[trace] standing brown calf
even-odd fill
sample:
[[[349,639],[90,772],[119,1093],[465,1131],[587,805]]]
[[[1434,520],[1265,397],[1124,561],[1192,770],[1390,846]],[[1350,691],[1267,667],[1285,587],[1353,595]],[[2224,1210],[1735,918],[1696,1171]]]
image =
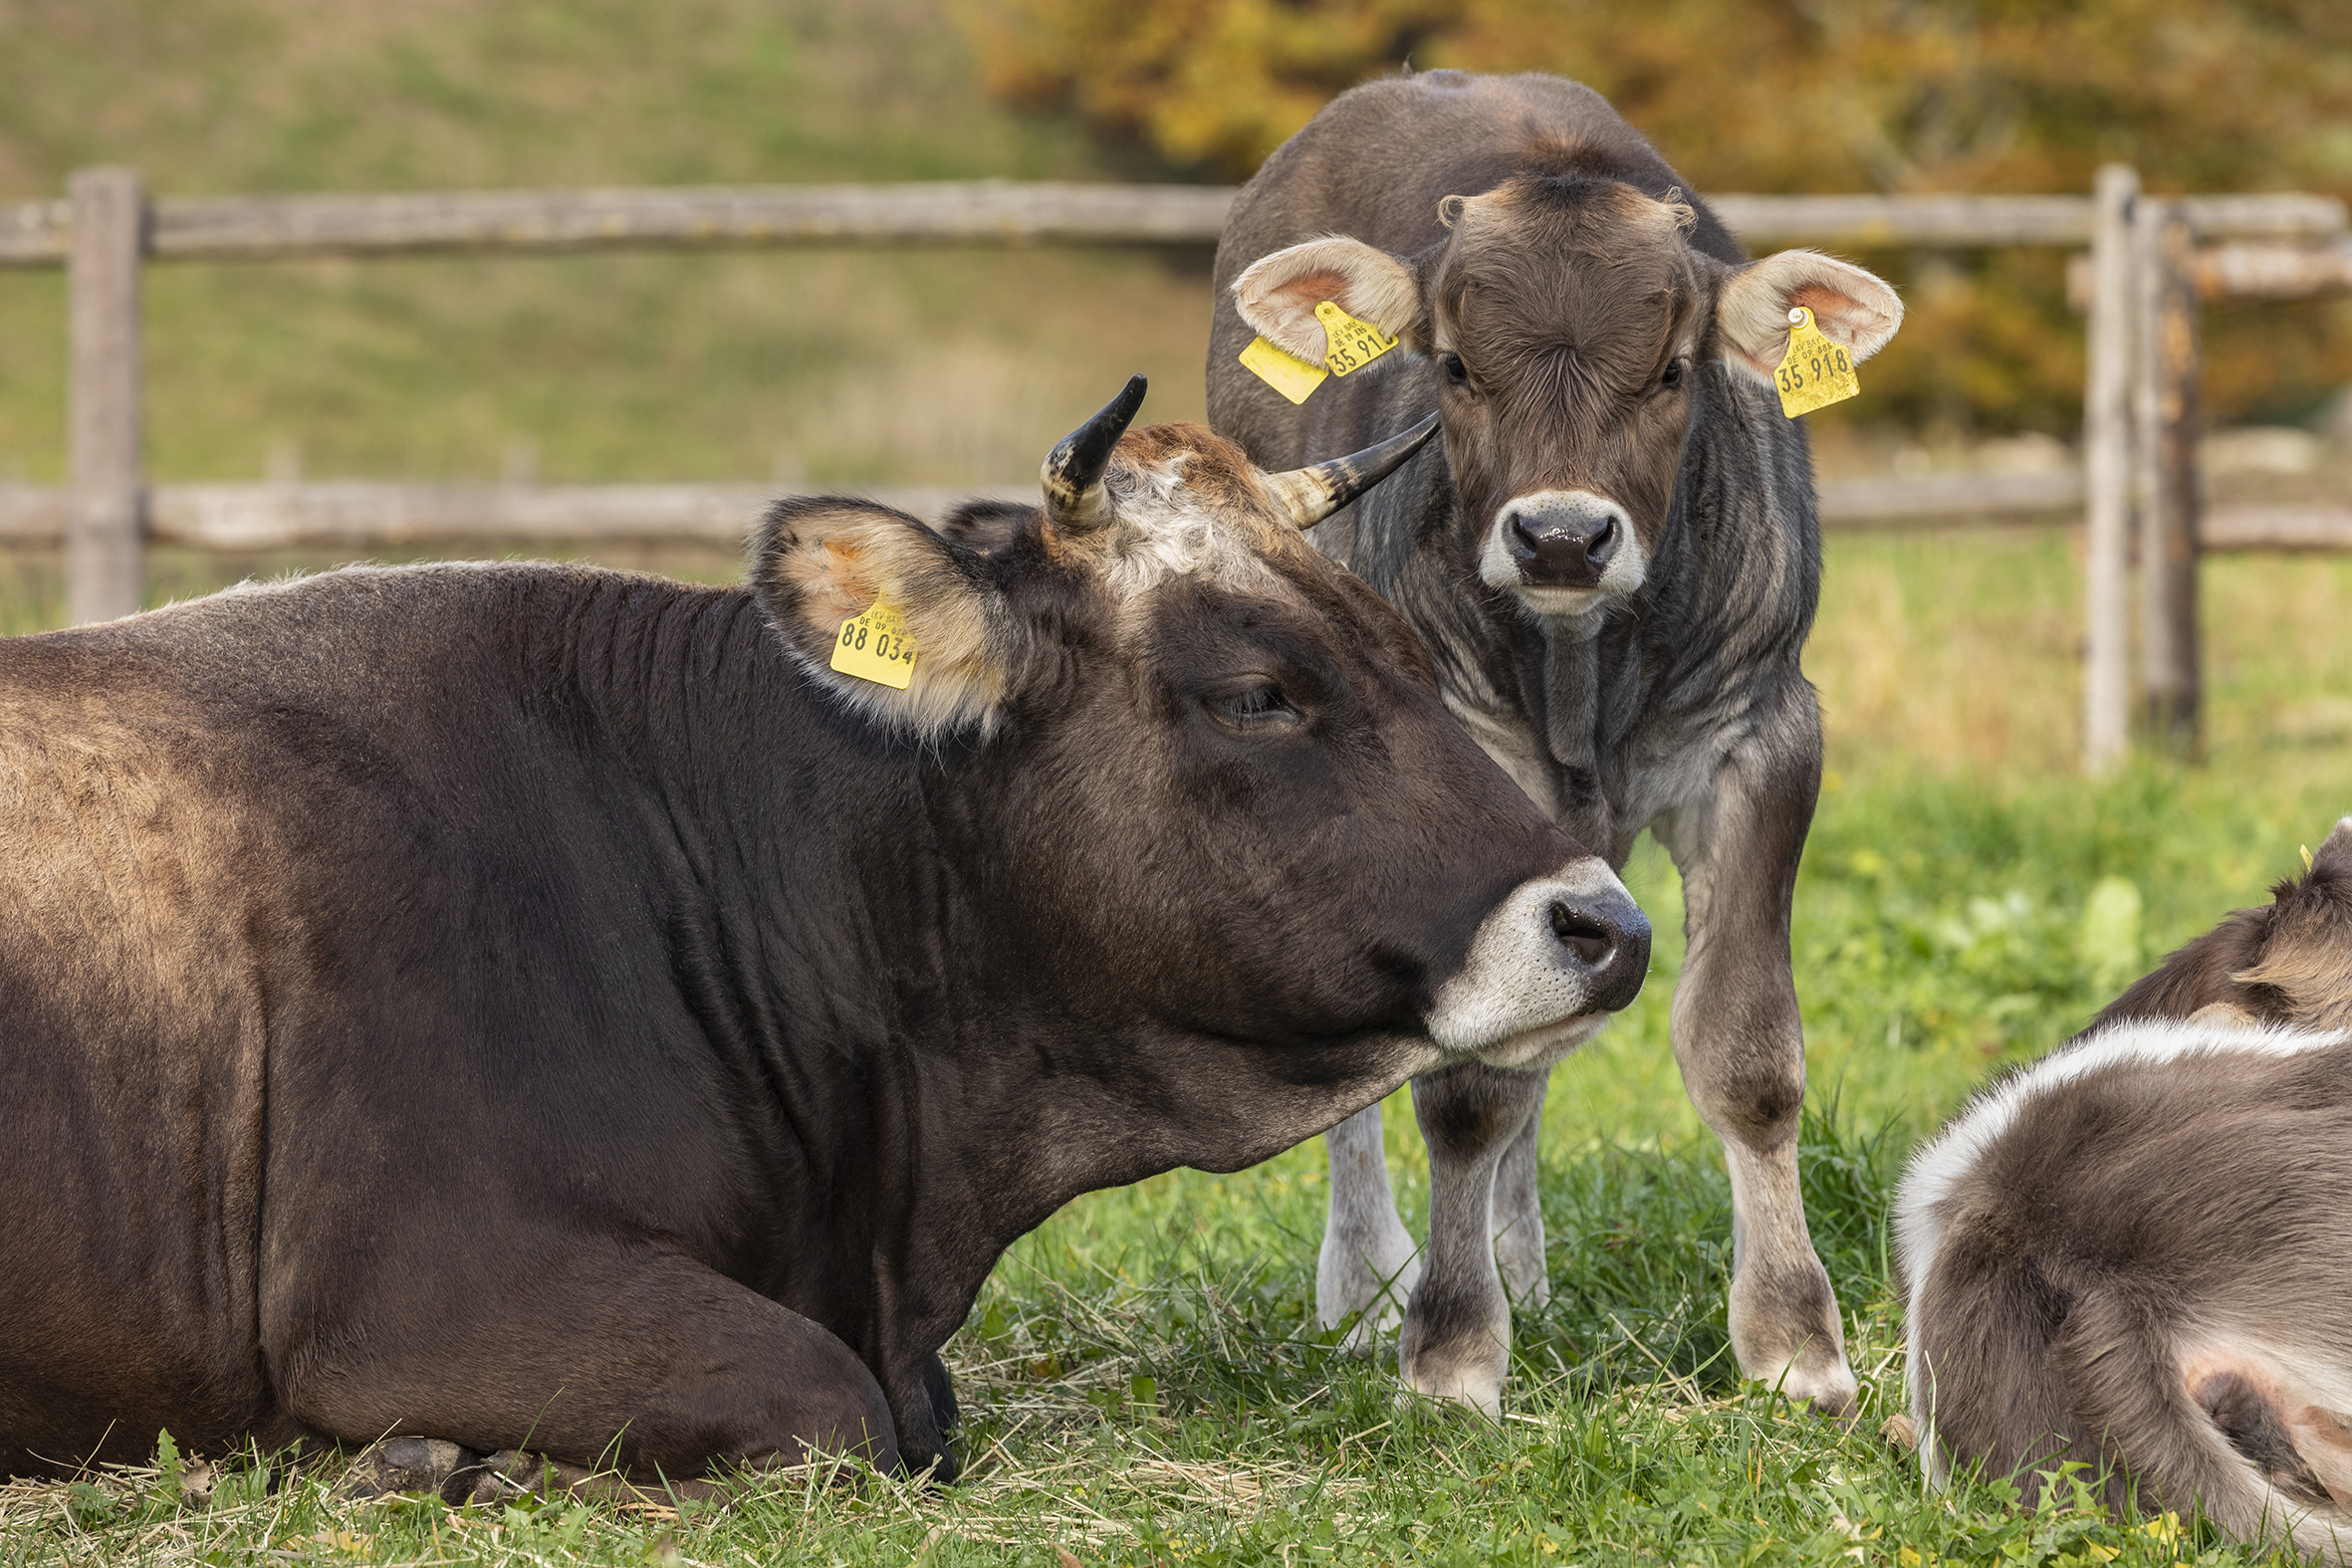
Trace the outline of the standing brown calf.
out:
[[[2110,1508],[2202,1508],[2235,1538],[2284,1537],[2305,1553],[2337,1557],[2352,1547],[2352,817],[2342,819],[2301,880],[2279,883],[2270,907],[2237,912],[2139,981],[2060,1050],[1995,1084],[1916,1157],[1898,1198],[1897,1223],[1909,1299],[1911,1401],[1930,1477],[1975,1464],[1991,1475],[2043,1470],[2072,1458],[2099,1472]]]

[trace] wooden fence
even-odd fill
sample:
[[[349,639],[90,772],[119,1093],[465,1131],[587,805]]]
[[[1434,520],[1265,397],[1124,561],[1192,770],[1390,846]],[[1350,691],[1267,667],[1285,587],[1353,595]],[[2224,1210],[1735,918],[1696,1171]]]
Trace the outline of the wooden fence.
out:
[[[773,487],[734,485],[523,486],[345,484],[145,485],[141,460],[140,274],[149,261],[722,246],[1215,244],[1234,193],[1231,188],[994,181],[864,185],[148,198],[134,170],[107,167],[76,172],[63,199],[0,209],[0,266],[66,266],[69,275],[68,485],[0,487],[0,542],[64,542],[69,615],[79,623],[136,610],[148,540],[239,552],[304,545],[355,550],[453,540],[693,540],[737,544]],[[2352,549],[2352,511],[2234,508],[2199,515],[2197,301],[2215,298],[2290,298],[2352,286],[2343,203],[2302,194],[2142,197],[2132,170],[2110,166],[2086,196],[1711,196],[1710,202],[1745,243],[1928,250],[2037,245],[2089,250],[2071,279],[2090,315],[2083,467],[2079,473],[1829,482],[1821,490],[1828,527],[2087,512],[2085,761],[2096,770],[2123,755],[2130,713],[2128,564],[2136,533],[2142,572],[2140,691],[2154,734],[2176,746],[2194,740],[2197,714],[2196,560],[2213,549]],[[890,498],[918,514],[937,510],[947,494],[910,491]]]

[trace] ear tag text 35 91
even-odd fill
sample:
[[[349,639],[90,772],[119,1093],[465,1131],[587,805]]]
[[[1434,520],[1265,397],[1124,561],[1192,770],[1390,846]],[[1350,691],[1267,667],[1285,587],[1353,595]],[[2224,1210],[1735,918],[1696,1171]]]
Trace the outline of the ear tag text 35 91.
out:
[[[1342,376],[1362,367],[1397,346],[1399,340],[1385,335],[1375,326],[1350,316],[1333,302],[1325,301],[1316,306],[1315,313],[1325,330],[1327,342],[1326,363],[1331,373]]]
[[[879,597],[865,611],[842,622],[832,648],[830,668],[837,672],[904,691],[909,686],[917,650],[901,613]]]
[[[1787,349],[1777,368],[1775,380],[1785,416],[1793,418],[1859,394],[1859,382],[1847,348],[1830,340],[1816,326],[1811,311],[1798,306],[1787,313],[1790,326]]]
[[[1300,404],[1329,374],[1346,375],[1397,346],[1397,339],[1382,334],[1377,327],[1350,316],[1333,302],[1323,301],[1314,310],[1325,330],[1327,348],[1322,366],[1289,352],[1260,335],[1239,355],[1240,362],[1294,404]]]

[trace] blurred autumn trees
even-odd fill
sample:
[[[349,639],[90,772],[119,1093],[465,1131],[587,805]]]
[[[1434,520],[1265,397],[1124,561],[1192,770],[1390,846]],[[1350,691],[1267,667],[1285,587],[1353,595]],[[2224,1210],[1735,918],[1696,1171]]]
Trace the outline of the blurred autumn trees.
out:
[[[1667,0],[1602,5],[1553,0],[966,0],[962,13],[994,95],[1031,109],[1071,112],[1102,139],[1142,144],[1173,166],[1209,177],[1241,178],[1339,90],[1399,66],[1554,71],[1599,89],[1703,191],[2086,191],[2100,161],[2130,160],[2155,191],[2303,189],[2352,194],[2352,5],[2334,0]],[[1903,284],[1913,315],[1869,386],[1876,416],[1983,430],[2037,428],[2068,434],[2079,416],[2082,335],[2062,299],[2062,256],[2015,249],[1937,257],[1862,256]],[[2337,302],[2212,312],[2208,403],[2220,418],[2292,416],[2352,376],[2352,311]]]

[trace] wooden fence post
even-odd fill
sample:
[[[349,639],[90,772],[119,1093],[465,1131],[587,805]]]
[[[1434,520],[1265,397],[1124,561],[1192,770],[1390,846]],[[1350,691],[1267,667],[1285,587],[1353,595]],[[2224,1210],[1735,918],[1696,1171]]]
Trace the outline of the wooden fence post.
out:
[[[2085,568],[2084,761],[2087,772],[2101,773],[2122,759],[2127,749],[2129,696],[2127,571],[2131,365],[2136,312],[2131,217],[2140,182],[2134,168],[2111,163],[2099,169],[2094,187],[2093,294],[2090,302],[2084,430],[2087,537]]]
[[[140,280],[147,203],[138,176],[128,168],[101,167],[77,170],[68,181],[72,218],[69,245],[68,468],[71,497],[64,560],[69,621],[79,624],[132,614],[140,608],[142,529]]]
[[[2200,328],[2193,234],[2176,203],[2142,198],[2134,214],[2133,237],[2139,297],[2134,420],[2141,573],[2141,691],[2149,738],[2172,755],[2193,754],[2198,740],[2200,691],[2198,614],[2200,375]]]

